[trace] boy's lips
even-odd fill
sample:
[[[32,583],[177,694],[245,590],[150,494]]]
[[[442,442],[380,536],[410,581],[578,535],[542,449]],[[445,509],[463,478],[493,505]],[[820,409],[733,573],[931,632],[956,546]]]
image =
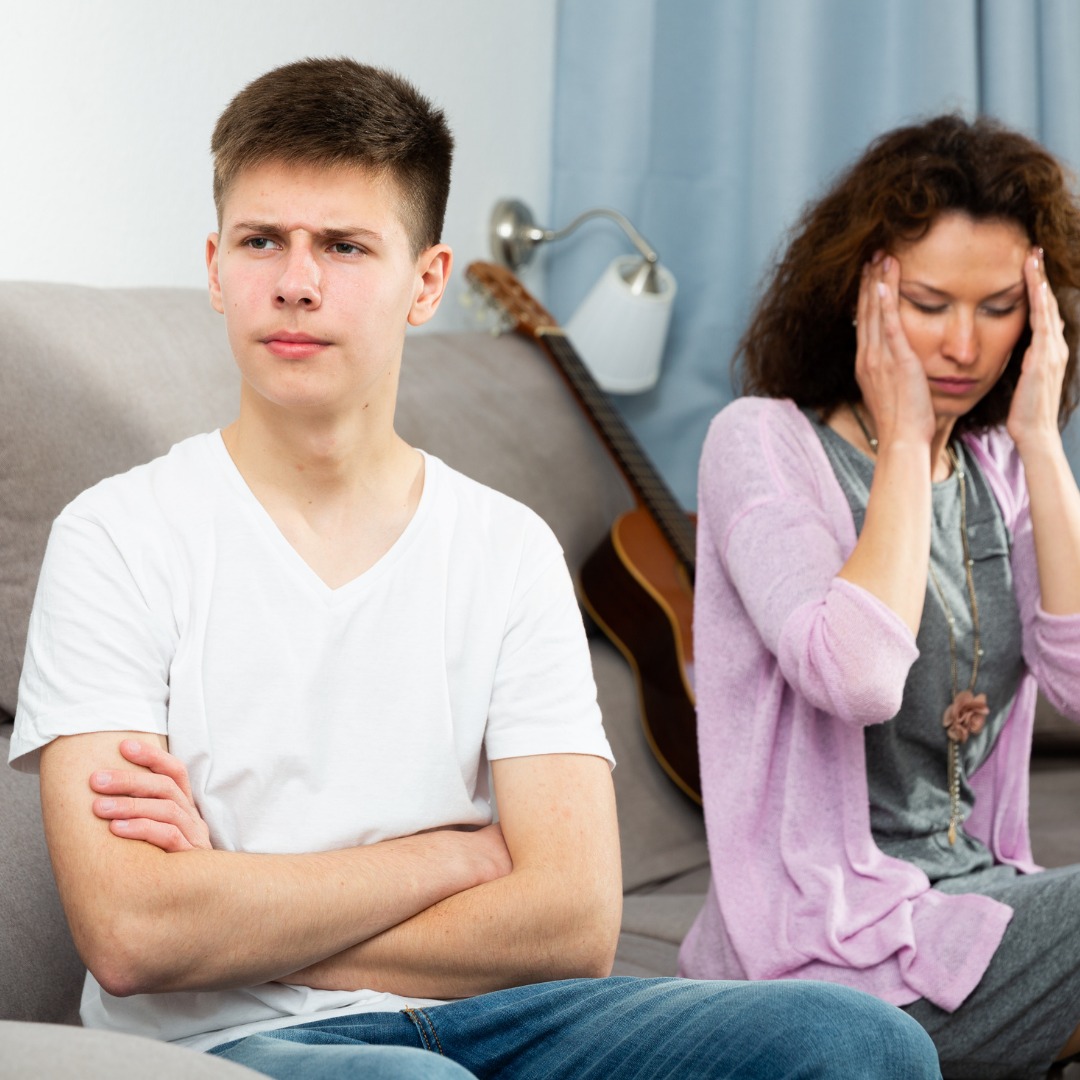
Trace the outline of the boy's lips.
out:
[[[928,380],[933,386],[947,393],[956,394],[963,394],[968,392],[977,385],[978,380],[969,378],[932,377]]]
[[[273,333],[266,338],[262,339],[268,350],[278,357],[286,359],[304,359],[313,356],[329,345],[329,341],[307,334],[282,331]]]

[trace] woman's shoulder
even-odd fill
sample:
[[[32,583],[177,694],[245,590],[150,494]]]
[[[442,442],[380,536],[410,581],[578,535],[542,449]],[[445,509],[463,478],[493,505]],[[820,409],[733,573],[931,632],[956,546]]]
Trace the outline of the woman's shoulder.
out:
[[[714,417],[710,426],[710,438],[715,432],[722,436],[732,432],[741,437],[753,430],[762,427],[783,429],[802,417],[800,410],[791,399],[754,396],[745,396],[733,400]]]
[[[777,494],[802,493],[808,485],[816,488],[817,475],[823,463],[828,467],[819,441],[810,421],[790,398],[743,397],[732,402],[713,418],[704,445],[701,465],[702,485],[708,487],[715,474],[731,479],[758,477],[774,488]]]

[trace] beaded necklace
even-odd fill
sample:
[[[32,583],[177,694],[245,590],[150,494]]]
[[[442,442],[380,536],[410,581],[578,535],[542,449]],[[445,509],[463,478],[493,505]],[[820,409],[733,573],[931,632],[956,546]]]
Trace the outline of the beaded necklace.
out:
[[[981,648],[978,609],[973,577],[973,561],[970,555],[966,511],[966,476],[954,448],[949,444],[947,452],[958,479],[960,490],[961,530],[966,580],[971,606],[974,635],[972,673],[969,688],[959,692],[955,621],[931,562],[929,566],[929,574],[944,610],[949,632],[953,699],[943,715],[943,725],[948,731],[948,785],[950,801],[950,816],[948,835],[950,845],[955,845],[957,828],[961,824],[959,787],[960,775],[959,745],[982,730],[989,711],[985,694],[974,695],[980,660],[985,651]],[[872,436],[857,407],[853,403],[850,408],[876,457],[878,440]]]

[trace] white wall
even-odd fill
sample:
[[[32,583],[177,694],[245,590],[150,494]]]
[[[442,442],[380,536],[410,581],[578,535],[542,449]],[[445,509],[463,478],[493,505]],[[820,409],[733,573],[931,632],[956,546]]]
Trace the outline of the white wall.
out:
[[[251,79],[275,66],[306,56],[344,55],[399,71],[445,108],[458,144],[444,239],[453,246],[459,273],[471,259],[487,256],[487,223],[492,205],[502,195],[522,196],[543,220],[549,208],[556,0],[224,0],[0,0],[4,60],[0,67],[0,279],[57,281],[106,286],[205,286],[204,236],[215,227],[208,144],[215,119],[231,97]],[[468,314],[457,302],[460,274],[432,329],[465,327]]]

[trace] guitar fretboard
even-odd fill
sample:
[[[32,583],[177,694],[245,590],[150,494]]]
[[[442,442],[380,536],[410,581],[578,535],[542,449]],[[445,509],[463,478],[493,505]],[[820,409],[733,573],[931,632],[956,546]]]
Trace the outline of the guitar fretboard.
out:
[[[637,496],[653,517],[693,582],[695,572],[696,552],[695,526],[666,484],[621,416],[612,405],[563,333],[554,329],[537,331],[536,339],[546,348],[585,408]]]

